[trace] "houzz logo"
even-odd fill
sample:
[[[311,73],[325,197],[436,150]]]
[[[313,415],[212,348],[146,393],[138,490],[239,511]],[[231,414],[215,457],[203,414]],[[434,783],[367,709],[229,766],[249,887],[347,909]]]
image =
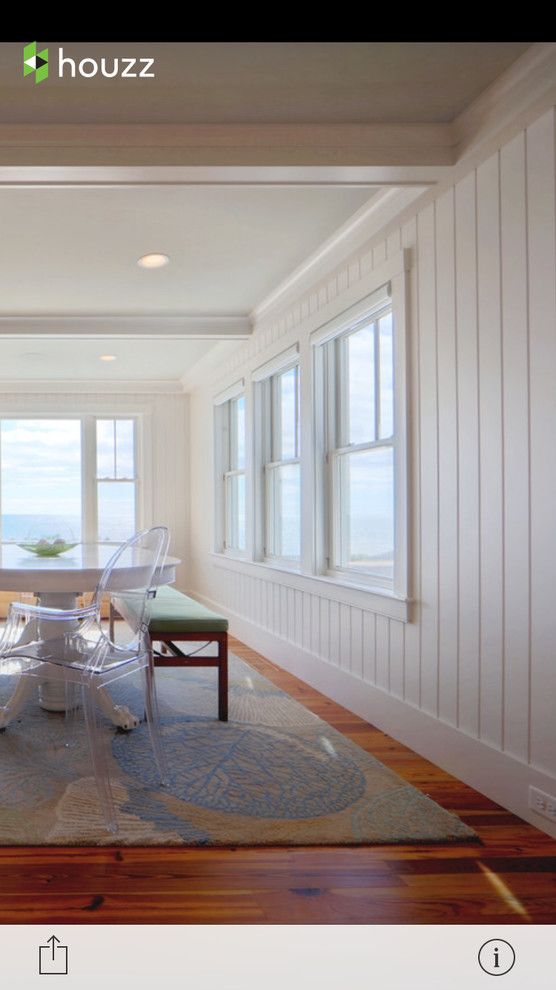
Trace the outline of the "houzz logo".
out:
[[[106,78],[155,78],[155,71],[150,71],[155,62],[153,58],[127,58],[119,57],[107,58],[103,57],[99,60],[89,57],[78,60],[64,54],[64,50],[60,47],[58,51],[58,78],[75,78],[79,76],[88,79],[99,75]],[[35,72],[35,82],[39,83],[49,77],[49,48],[37,53],[37,41],[25,45],[23,55],[24,77]]]
[[[48,56],[48,50],[47,48],[37,53],[37,44],[35,40],[24,47],[23,56],[23,71],[24,77],[35,72],[35,83],[37,84],[48,78],[49,71]]]

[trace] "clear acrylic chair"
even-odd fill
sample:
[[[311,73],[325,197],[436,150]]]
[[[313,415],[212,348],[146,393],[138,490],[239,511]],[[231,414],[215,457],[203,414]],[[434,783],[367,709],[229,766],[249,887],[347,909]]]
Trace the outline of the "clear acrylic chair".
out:
[[[107,829],[112,832],[118,831],[110,779],[109,735],[100,718],[100,710],[123,728],[132,728],[139,723],[124,706],[115,706],[107,688],[121,678],[141,671],[145,695],[145,715],[156,764],[163,784],[166,772],[160,732],[153,665],[148,633],[149,603],[156,593],[156,575],[167,554],[169,535],[166,527],[158,526],[139,533],[117,549],[107,564],[89,607],[70,610],[55,609],[16,602],[10,606],[4,634],[0,642],[0,684],[5,677],[16,678],[16,686],[7,704],[0,708],[0,730],[4,730],[16,717],[41,683],[61,680],[65,687],[68,709],[73,707],[75,697],[81,695],[86,730],[95,778]],[[124,593],[128,605],[125,616],[128,629],[125,642],[115,642],[101,625],[101,604],[107,596],[111,599]]]

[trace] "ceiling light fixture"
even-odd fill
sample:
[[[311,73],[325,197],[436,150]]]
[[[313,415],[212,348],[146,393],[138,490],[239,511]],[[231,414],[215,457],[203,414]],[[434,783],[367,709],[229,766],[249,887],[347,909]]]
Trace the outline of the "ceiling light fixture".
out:
[[[116,360],[116,356],[114,355],[109,354],[99,355],[99,359],[103,361],[108,362]]]
[[[147,268],[159,268],[167,265],[170,259],[167,255],[158,253],[153,253],[151,254],[146,254],[138,259],[137,263],[140,267]]]

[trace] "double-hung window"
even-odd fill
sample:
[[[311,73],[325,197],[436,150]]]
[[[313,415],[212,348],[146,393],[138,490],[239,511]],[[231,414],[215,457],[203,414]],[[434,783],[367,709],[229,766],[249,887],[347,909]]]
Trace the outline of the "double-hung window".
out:
[[[221,479],[221,484],[217,523],[217,548],[233,553],[243,554],[246,549],[246,443],[245,420],[246,410],[244,394],[239,394],[216,406],[216,423],[218,463],[217,471]]]
[[[136,469],[136,431],[134,418],[97,418],[96,423],[96,502],[97,530],[99,542],[122,542],[130,538],[136,530],[136,488],[137,484]]]
[[[396,517],[396,447],[393,316],[391,303],[386,300],[369,315],[360,316],[323,345],[322,366],[324,372],[325,426],[325,491],[327,527],[327,569],[330,574],[390,589],[394,588]]]
[[[279,369],[258,380],[258,398],[259,428],[261,432],[260,452],[262,472],[261,496],[263,501],[262,514],[263,531],[262,536],[264,559],[296,567],[299,563],[301,554],[301,493],[300,470],[300,376],[297,349],[294,356],[279,361]]]

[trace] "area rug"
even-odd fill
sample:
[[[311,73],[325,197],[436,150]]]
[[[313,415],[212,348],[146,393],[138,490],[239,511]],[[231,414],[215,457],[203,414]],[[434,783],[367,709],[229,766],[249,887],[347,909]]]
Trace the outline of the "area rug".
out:
[[[119,830],[115,837],[104,830],[82,724],[79,720],[70,746],[62,715],[44,712],[35,701],[30,703],[17,721],[0,735],[0,845],[189,845],[193,846],[334,845],[477,842],[477,835],[454,815],[446,811],[236,657],[230,657],[230,721],[226,724],[216,720],[216,670],[208,668],[167,668],[156,671],[164,738],[170,769],[169,784],[162,789],[158,785],[145,723],[130,733],[121,733],[105,722],[110,739]],[[116,700],[141,713],[141,693],[130,676],[112,691]],[[3,684],[1,704],[10,688]]]

